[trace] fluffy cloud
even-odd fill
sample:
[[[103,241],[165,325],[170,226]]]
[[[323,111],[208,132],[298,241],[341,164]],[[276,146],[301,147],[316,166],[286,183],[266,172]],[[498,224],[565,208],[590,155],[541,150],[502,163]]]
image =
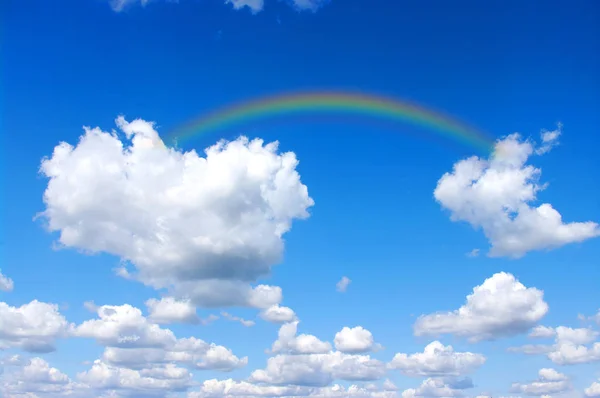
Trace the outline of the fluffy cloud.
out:
[[[539,370],[539,379],[528,384],[514,383],[511,388],[511,392],[521,393],[532,396],[541,396],[560,393],[569,390],[571,387],[569,379],[565,375],[560,373],[553,369],[546,368]]]
[[[89,397],[89,392],[86,385],[72,381],[67,375],[52,367],[42,358],[36,357],[24,363],[20,362],[12,365],[17,366],[23,365],[18,371],[7,375],[4,379],[4,383],[0,384],[0,395],[8,397],[36,397],[40,395],[53,397],[58,396],[83,397],[87,391]]]
[[[513,347],[509,348],[510,351],[533,355],[545,354],[553,363],[560,365],[570,365],[587,363],[600,361],[600,342],[596,342],[590,346],[586,346],[597,339],[600,333],[589,328],[572,328],[561,326],[556,328],[542,327],[534,329],[529,337],[555,337],[555,342],[551,345],[526,345],[519,347]]]
[[[410,355],[402,353],[396,354],[388,366],[392,369],[397,369],[407,376],[416,377],[427,377],[460,376],[472,372],[485,363],[486,359],[483,355],[466,352],[455,352],[452,346],[445,346],[438,341],[434,341],[425,347],[424,352]]]
[[[104,369],[104,365],[132,369],[142,369],[156,365],[163,365],[169,363],[179,363],[199,369],[212,369],[224,371],[228,371],[245,366],[248,362],[246,357],[240,359],[225,347],[207,343],[194,337],[177,339],[171,330],[162,328],[144,317],[139,309],[126,304],[121,306],[102,306],[97,309],[99,318],[83,322],[74,329],[74,335],[81,337],[93,338],[106,347],[98,369]]]
[[[298,162],[293,152],[279,154],[277,142],[265,144],[259,139],[251,141],[243,137],[231,142],[222,141],[207,149],[205,158],[193,151],[185,152],[164,146],[152,123],[138,119],[130,122],[119,116],[117,124],[128,140],[121,141],[115,132],[111,133],[88,127],[76,146],[63,142],[56,146],[51,157],[42,161],[40,172],[49,179],[44,195],[45,211],[40,214],[47,222],[49,230],[59,232],[60,245],[93,253],[104,252],[118,256],[135,266],[135,270],[122,269],[120,274],[143,282],[158,289],[169,288],[175,297],[189,297],[195,305],[211,306],[240,305],[266,308],[281,301],[281,288],[261,285],[253,288],[249,284],[270,273],[271,267],[281,261],[284,246],[283,235],[290,230],[293,220],[306,218],[313,202],[296,169]]]
[[[284,352],[292,354],[316,354],[331,352],[331,344],[327,342],[323,342],[313,335],[303,334],[297,335],[297,329],[299,321],[295,321],[281,325],[278,335],[278,339],[273,343],[271,352],[275,353]]]
[[[427,397],[459,397],[463,395],[463,391],[462,390],[473,387],[472,381],[469,379],[454,379],[432,378],[428,378],[422,382],[421,386],[415,389],[408,389],[402,392],[402,398]]]
[[[10,278],[2,274],[1,269],[0,272],[0,291],[9,292],[13,291],[14,285],[13,280]]]
[[[149,313],[148,319],[158,324],[185,323],[196,324],[201,321],[196,312],[196,308],[191,304],[190,300],[180,300],[170,297],[164,297],[159,300],[155,299],[149,299],[146,303]]]
[[[13,307],[3,302],[0,302],[0,349],[4,349],[15,347],[32,352],[49,352],[55,350],[55,343],[58,338],[66,336],[72,327],[59,312],[57,305],[45,303],[35,300],[19,307]]]
[[[473,293],[467,296],[465,305],[452,312],[431,314],[419,317],[414,326],[415,335],[437,335],[449,333],[469,338],[472,342],[494,339],[526,332],[545,316],[548,310],[548,306],[543,299],[543,292],[535,288],[527,288],[512,275],[507,273],[498,273],[485,280],[483,284],[474,288]]]
[[[559,123],[556,130],[548,131],[542,131],[541,137],[542,141],[540,146],[536,150],[536,154],[540,155],[548,152],[559,143],[558,139],[562,132],[562,124]]]
[[[336,284],[336,290],[339,292],[346,292],[347,289],[351,281],[348,277],[344,276],[343,276],[340,281]]]
[[[291,4],[296,10],[301,11],[307,10],[315,12],[320,8],[330,2],[330,0],[287,0],[287,2]]]
[[[204,381],[199,391],[190,393],[187,398],[220,398],[225,396],[230,397],[244,397],[248,398],[259,397],[300,397],[327,398],[333,397],[346,398],[397,398],[395,391],[384,390],[376,390],[364,388],[354,385],[346,387],[336,384],[329,387],[280,386],[272,386],[249,383],[244,381],[239,382],[231,379],[225,380],[219,380],[214,379]]]
[[[546,187],[538,182],[541,170],[525,163],[535,150],[534,145],[528,141],[523,141],[518,134],[513,134],[496,143],[494,153],[488,161],[474,156],[456,163],[452,172],[444,174],[438,183],[433,195],[444,208],[450,210],[452,221],[465,221],[477,228],[481,228],[492,245],[489,255],[519,257],[532,250],[550,249],[600,236],[600,227],[595,222],[582,222],[564,223],[560,214],[548,202],[533,208],[530,204],[537,199],[537,193]],[[553,135],[544,135],[542,148],[556,142]]]
[[[336,349],[342,352],[349,353],[362,353],[370,351],[375,347],[372,333],[368,330],[360,326],[358,326],[353,328],[345,327],[335,335],[334,341]]]
[[[264,7],[264,0],[225,0],[226,3],[232,5],[234,9],[238,10],[246,7],[250,9],[252,13],[256,13],[261,11]]]
[[[323,354],[295,355],[279,355],[269,358],[266,369],[253,371],[250,381],[258,383],[265,383],[279,385],[285,385],[326,386],[336,379],[365,381],[379,379],[384,376],[386,369],[382,362],[371,358],[367,355],[350,355],[339,352],[332,352]]]
[[[600,380],[599,382],[595,382],[590,385],[589,387],[584,390],[585,395],[588,397],[600,397]]]
[[[259,315],[261,318],[269,322],[276,323],[286,323],[295,321],[297,318],[295,312],[291,308],[277,305],[274,305],[262,311]]]

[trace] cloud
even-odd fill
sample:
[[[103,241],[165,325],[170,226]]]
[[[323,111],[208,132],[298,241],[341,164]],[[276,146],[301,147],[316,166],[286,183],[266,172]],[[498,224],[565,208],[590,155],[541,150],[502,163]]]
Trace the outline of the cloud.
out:
[[[259,316],[266,321],[279,324],[293,322],[297,319],[295,312],[291,308],[277,305],[274,305],[260,312]]]
[[[388,366],[392,369],[397,369],[407,376],[416,377],[438,377],[461,376],[472,372],[484,364],[486,359],[483,355],[466,352],[455,352],[452,346],[445,346],[438,341],[434,341],[425,347],[424,352],[410,355],[402,353],[396,354]]]
[[[316,12],[317,10],[330,2],[330,0],[286,0],[289,4],[293,6],[296,10],[301,11],[311,11]]]
[[[594,382],[587,388],[584,391],[585,396],[590,397],[600,397],[600,379],[598,382]]]
[[[332,347],[330,343],[321,341],[316,336],[304,334],[297,335],[297,328],[299,321],[295,321],[281,325],[278,335],[278,339],[272,344],[271,352],[274,353],[284,352],[294,354],[317,354],[330,352]]]
[[[536,150],[536,154],[540,155],[549,152],[551,149],[559,144],[558,139],[562,132],[562,125],[563,124],[559,123],[556,129],[552,131],[548,131],[544,130],[541,134],[542,141],[541,145]]]
[[[343,276],[340,281],[336,284],[336,290],[339,292],[346,292],[347,289],[351,281],[348,277],[344,276]]]
[[[529,337],[548,337],[555,336],[555,342],[551,345],[526,345],[518,347],[512,347],[508,350],[514,352],[519,352],[530,355],[545,355],[554,363],[560,365],[570,365],[588,363],[600,361],[600,342],[597,342],[588,347],[587,345],[597,339],[600,333],[589,328],[572,328],[560,326],[556,328],[541,327],[534,330]]]
[[[346,353],[364,353],[380,347],[379,345],[375,345],[372,333],[368,330],[360,326],[358,326],[353,328],[345,327],[335,335],[334,342],[337,350]]]
[[[67,375],[52,367],[43,358],[35,357],[24,364],[20,363],[13,365],[22,367],[16,372],[8,374],[0,385],[0,395],[8,397],[38,397],[38,394],[45,396],[69,396],[74,397],[79,396],[83,397],[85,392],[89,394],[87,385],[72,381]]]
[[[474,288],[473,293],[467,296],[465,304],[457,310],[451,312],[423,315],[418,318],[414,326],[414,332],[416,336],[450,334],[468,338],[472,342],[483,340],[493,340],[498,338],[511,336],[526,332],[545,316],[548,311],[548,306],[543,299],[543,292],[535,288],[527,288],[511,274],[502,272],[496,274],[485,280],[483,284]]]
[[[381,379],[386,373],[385,364],[367,355],[351,355],[338,352],[331,352],[320,354],[280,355],[269,358],[266,369],[252,372],[250,381],[256,383],[265,383],[277,385],[283,385],[328,386],[333,380],[338,379],[354,381],[365,381]]]
[[[264,7],[264,0],[225,0],[225,4],[231,4],[235,10],[239,10],[245,7],[249,8],[253,14],[260,12]]]
[[[0,349],[19,348],[26,351],[44,353],[54,351],[55,349],[56,340],[62,337],[66,337],[72,327],[59,312],[58,305],[45,303],[35,300],[19,307],[13,307],[3,302],[0,302]]]
[[[245,366],[248,361],[247,357],[239,358],[232,353],[230,349],[219,345],[207,343],[195,337],[178,339],[171,330],[162,328],[144,317],[139,309],[126,304],[119,306],[102,306],[98,308],[98,319],[88,320],[77,326],[74,330],[73,334],[78,337],[93,338],[100,344],[106,347],[98,367],[99,371],[108,366],[138,370],[142,370],[171,363],[181,364],[199,369],[211,369],[223,371],[228,371]]]
[[[520,393],[532,396],[541,396],[561,393],[571,389],[571,385],[569,379],[564,374],[560,373],[553,369],[545,368],[538,371],[539,377],[537,380],[528,384],[514,383],[511,388],[511,392]]]
[[[455,379],[433,378],[428,378],[422,382],[422,383],[417,389],[408,389],[402,392],[402,398],[427,397],[459,397],[464,395],[462,390],[474,387],[470,379]]]
[[[155,299],[150,299],[146,301],[146,306],[148,307],[149,313],[148,319],[158,324],[183,323],[196,324],[201,322],[196,312],[196,308],[191,304],[190,300],[180,300],[170,297],[164,297],[159,300]]]
[[[543,326],[539,325],[541,326],[537,326],[530,332],[529,337],[534,338],[546,338],[553,337],[557,334],[554,328]]]
[[[13,291],[14,285],[13,280],[10,278],[2,274],[1,269],[0,270],[0,291],[9,292]]]
[[[478,257],[480,253],[480,249],[478,249],[476,248],[467,253],[466,256],[471,258]]]
[[[254,326],[255,322],[251,320],[246,320],[242,318],[234,316],[226,312],[221,312],[221,314],[224,318],[229,320],[231,321],[238,322],[244,326],[249,327]]]
[[[290,230],[293,220],[306,218],[313,202],[296,169],[298,162],[293,152],[279,154],[277,142],[266,144],[260,139],[249,141],[245,136],[231,142],[222,141],[206,149],[206,157],[201,157],[194,151],[185,152],[165,147],[152,123],[139,119],[129,122],[120,116],[116,122],[128,140],[121,141],[116,134],[88,128],[76,146],[63,142],[56,146],[51,157],[42,160],[40,172],[49,179],[44,195],[45,211],[39,215],[45,219],[49,230],[59,232],[59,243],[63,246],[93,253],[104,252],[119,256],[123,261],[134,265],[135,273],[125,269],[123,273],[157,289],[169,288],[174,298],[189,298],[194,305],[210,307],[239,305],[266,308],[281,301],[281,289],[273,286],[250,286],[259,278],[269,275],[272,267],[281,261],[284,247],[283,235]]]
[[[452,221],[466,221],[476,228],[481,228],[491,244],[490,256],[507,256],[517,258],[532,250],[550,249],[600,236],[600,228],[596,222],[582,222],[564,223],[560,214],[547,202],[533,208],[530,204],[537,200],[537,193],[547,187],[539,183],[541,170],[525,163],[535,150],[531,142],[522,140],[518,134],[513,134],[496,143],[494,154],[487,160],[474,157],[459,161],[455,164],[452,172],[444,174],[438,182],[434,192],[435,199],[445,208],[450,210]],[[555,141],[550,138],[546,138],[548,144]]]

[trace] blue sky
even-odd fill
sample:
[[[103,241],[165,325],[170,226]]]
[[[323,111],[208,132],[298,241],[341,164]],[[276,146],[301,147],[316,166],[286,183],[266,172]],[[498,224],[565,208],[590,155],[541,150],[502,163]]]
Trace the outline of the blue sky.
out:
[[[3,1],[2,65],[2,239],[0,265],[0,395],[4,397],[357,397],[600,396],[600,294],[598,290],[600,243],[599,135],[600,113],[600,7],[595,1],[403,2],[376,0],[250,0],[108,1],[104,0],[22,1]],[[315,118],[311,115],[244,124],[185,140],[176,150],[158,144],[180,125],[231,103],[290,91],[327,89],[385,95],[440,110],[492,134],[501,150],[490,156],[426,129],[360,117]],[[345,277],[349,281],[343,289],[335,286]],[[222,138],[230,143],[213,147]]]

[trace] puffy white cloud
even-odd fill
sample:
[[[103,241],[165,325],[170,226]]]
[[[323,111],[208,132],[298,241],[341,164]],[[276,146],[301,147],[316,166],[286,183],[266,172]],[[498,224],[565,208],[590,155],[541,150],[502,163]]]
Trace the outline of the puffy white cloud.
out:
[[[278,339],[273,343],[271,351],[274,353],[285,352],[293,354],[317,354],[330,352],[332,348],[330,343],[322,341],[313,335],[303,334],[297,335],[297,328],[299,321],[282,324],[278,333]]]
[[[197,314],[195,306],[191,302],[190,300],[178,300],[172,297],[164,297],[159,300],[155,299],[150,299],[146,301],[146,306],[148,307],[149,313],[148,319],[158,324],[185,323],[195,324],[200,323],[200,319]]]
[[[339,292],[346,292],[347,289],[351,281],[348,277],[344,276],[343,276],[339,282],[337,282],[336,286],[336,290]]]
[[[71,380],[68,376],[57,369],[51,366],[42,358],[36,357],[26,362],[19,359],[10,364],[14,366],[22,366],[16,372],[6,375],[2,383],[0,383],[0,395],[8,397],[28,397],[49,396],[53,397],[62,396],[78,397],[89,396],[88,387],[84,384],[78,383]]]
[[[164,396],[169,392],[185,391],[192,385],[192,375],[187,369],[178,367],[172,364],[167,364],[163,366],[145,369],[139,371],[130,369],[120,368],[108,365],[100,360],[96,360],[90,370],[78,374],[78,379],[84,382],[94,389],[103,390],[119,390],[128,391],[153,396]]]
[[[235,316],[223,311],[221,314],[224,318],[229,320],[231,321],[238,322],[244,326],[249,327],[254,326],[256,322],[252,320],[248,320]]]
[[[277,305],[273,305],[264,310],[260,312],[259,316],[263,319],[269,322],[281,324],[296,321],[297,317],[295,313],[291,308]]]
[[[547,368],[539,370],[539,379],[528,384],[514,383],[511,388],[511,392],[521,393],[532,396],[541,396],[561,393],[571,389],[571,385],[569,380],[566,375],[560,373],[553,369]]]
[[[351,355],[338,352],[332,352],[323,354],[293,355],[279,355],[269,358],[266,369],[256,370],[252,373],[250,381],[257,383],[265,383],[279,385],[287,385],[326,386],[336,379],[365,381],[379,379],[384,376],[386,370],[385,364],[366,355]]]
[[[8,292],[12,291],[14,287],[14,283],[12,279],[2,274],[1,269],[0,270],[0,291]]]
[[[0,302],[0,349],[4,349],[15,347],[32,352],[49,352],[55,349],[56,340],[67,335],[72,327],[60,313],[57,305],[45,303],[36,300],[18,307],[13,307],[3,302]]]
[[[530,337],[540,337],[540,333],[545,337],[550,336],[552,332],[556,339],[553,345],[526,345],[519,347],[512,347],[508,350],[515,352],[520,352],[531,355],[544,354],[553,362],[559,365],[569,365],[587,363],[600,361],[600,341],[588,347],[587,344],[591,343],[598,337],[600,333],[589,328],[572,328],[561,326],[555,328],[546,328],[534,330]]]
[[[486,359],[484,355],[467,352],[455,352],[452,346],[445,346],[438,341],[434,341],[425,347],[424,352],[410,355],[402,353],[396,354],[388,366],[393,369],[398,369],[404,374],[413,377],[436,377],[461,376],[474,371],[485,363]]]
[[[598,382],[593,382],[589,387],[584,390],[584,394],[588,397],[600,397],[600,381]]]
[[[468,337],[470,341],[490,340],[526,332],[545,316],[548,310],[548,306],[543,299],[543,292],[535,288],[527,288],[511,274],[501,272],[485,280],[483,284],[474,288],[473,293],[467,296],[465,305],[452,312],[438,313],[420,316],[415,323],[414,328],[415,335],[419,336],[424,335],[454,334],[458,336]]]
[[[458,397],[464,395],[462,390],[473,387],[472,381],[469,379],[454,379],[432,378],[428,378],[422,382],[422,383],[417,389],[408,389],[402,392],[402,398],[427,397]]]
[[[241,305],[265,308],[281,302],[281,288],[263,285],[252,288],[249,284],[270,273],[271,267],[281,261],[284,247],[283,235],[290,230],[293,220],[309,217],[308,209],[314,204],[296,169],[298,162],[294,153],[278,153],[278,142],[266,144],[260,139],[249,141],[245,136],[231,142],[222,141],[206,149],[206,157],[201,157],[195,151],[183,152],[163,144],[153,124],[139,119],[129,122],[120,116],[116,123],[128,139],[123,141],[116,134],[102,131],[98,128],[86,128],[76,147],[64,142],[56,146],[51,157],[42,160],[40,172],[49,179],[44,195],[45,211],[40,214],[47,222],[49,231],[58,231],[60,245],[93,253],[102,252],[110,253],[135,266],[134,272],[124,267],[120,274],[139,280],[158,289],[169,288],[173,296],[190,298],[195,305],[210,306],[232,306]]]
[[[334,341],[336,349],[342,352],[349,353],[364,353],[376,348],[372,333],[368,330],[360,326],[358,326],[353,328],[345,327],[335,335]]]
[[[444,208],[450,210],[452,221],[466,221],[476,228],[482,228],[491,245],[489,255],[519,257],[532,250],[550,249],[600,236],[600,228],[596,222],[582,222],[564,223],[560,214],[548,202],[535,207],[529,205],[537,199],[537,193],[546,187],[538,182],[541,170],[525,163],[535,150],[531,142],[522,140],[518,134],[513,134],[496,143],[494,153],[489,160],[473,157],[460,161],[455,164],[452,172],[444,174],[438,183],[433,195]],[[545,145],[556,142],[552,135],[545,135]]]
[[[203,381],[200,391],[188,393],[188,398],[247,397],[245,398],[258,397],[302,397],[325,398],[333,397],[346,398],[397,398],[395,391],[382,390],[382,391],[351,385],[347,387],[336,384],[326,387],[284,386],[274,386],[255,384],[242,381],[235,381],[231,379],[225,380],[218,380],[215,379]]]
[[[168,329],[162,329],[159,325],[152,323],[145,318],[140,310],[127,304],[116,306],[105,305],[98,308],[97,313],[100,319],[94,319],[86,321],[76,327],[74,333],[76,336],[96,339],[101,344],[106,346],[123,347],[165,347],[173,345],[176,340],[175,335]]]
[[[257,13],[261,11],[264,7],[264,0],[225,0],[225,3],[232,5],[234,9],[238,10],[246,7],[250,9],[252,13]]]

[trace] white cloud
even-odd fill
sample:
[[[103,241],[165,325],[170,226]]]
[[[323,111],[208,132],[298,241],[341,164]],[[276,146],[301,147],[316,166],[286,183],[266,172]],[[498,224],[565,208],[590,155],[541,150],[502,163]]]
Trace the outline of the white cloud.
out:
[[[542,131],[541,135],[542,141],[541,145],[536,150],[536,154],[540,155],[549,152],[551,149],[559,144],[558,139],[562,132],[562,124],[558,123],[557,129],[550,131]]]
[[[351,281],[348,277],[344,276],[343,276],[340,281],[336,284],[336,290],[339,292],[346,292],[347,289]]]
[[[385,374],[385,364],[367,355],[351,355],[338,352],[332,352],[323,354],[295,355],[279,355],[269,358],[266,369],[253,371],[250,381],[257,383],[265,383],[279,385],[287,385],[326,386],[336,379],[349,380],[359,380],[364,381],[381,379]]]
[[[402,392],[402,398],[427,397],[459,397],[464,395],[462,390],[473,387],[472,383],[470,379],[453,379],[429,378],[422,382],[422,383],[417,389],[408,389]]]
[[[47,209],[40,215],[47,221],[49,230],[59,232],[60,245],[94,253],[105,252],[118,256],[135,266],[135,272],[124,269],[124,273],[158,289],[168,288],[176,298],[190,298],[194,304],[209,307],[242,305],[266,308],[281,301],[281,288],[263,285],[252,288],[249,284],[270,273],[271,267],[281,261],[284,247],[283,235],[290,230],[293,220],[306,218],[313,202],[296,169],[298,162],[293,152],[279,154],[277,142],[265,144],[259,139],[251,141],[243,137],[231,142],[222,141],[207,149],[205,158],[193,151],[185,152],[165,147],[152,123],[138,119],[130,122],[119,116],[117,124],[131,142],[121,141],[116,134],[87,128],[76,147],[64,142],[55,147],[52,157],[42,160],[40,172],[50,179],[43,198]]]
[[[231,321],[238,322],[244,326],[249,327],[254,326],[255,322],[251,320],[248,320],[235,316],[223,311],[221,314],[224,318],[229,320]]]
[[[261,11],[264,7],[264,0],[225,0],[225,3],[232,4],[233,8],[237,10],[247,7],[250,9],[252,13],[257,13]]]
[[[36,300],[18,307],[13,307],[3,302],[0,302],[0,349],[6,349],[14,347],[28,351],[41,353],[53,351],[55,347],[56,340],[67,335],[72,326],[66,320],[59,312],[57,305],[45,303]]]
[[[529,337],[534,338],[548,338],[553,337],[557,334],[554,328],[543,326],[539,325],[541,326],[537,326],[530,332]]]
[[[1,269],[0,270],[0,291],[8,292],[12,291],[14,287],[14,283],[12,279],[2,274]]]
[[[471,258],[478,257],[480,253],[480,249],[478,249],[476,248],[467,253],[466,256]]]
[[[195,324],[200,323],[200,320],[193,305],[190,300],[178,300],[172,297],[164,297],[159,300],[155,299],[150,299],[146,301],[146,306],[148,307],[149,313],[148,319],[158,324],[185,323]]]
[[[501,337],[510,336],[526,332],[545,316],[548,311],[548,306],[543,299],[543,292],[535,288],[527,288],[512,275],[507,273],[498,273],[485,280],[483,284],[474,288],[473,293],[467,296],[465,305],[452,312],[430,314],[419,317],[414,326],[414,331],[416,336],[429,335],[452,334],[459,336],[468,337],[470,341],[491,340]]]
[[[554,363],[560,365],[568,365],[588,363],[600,361],[600,341],[588,347],[587,345],[593,342],[600,334],[600,333],[589,328],[572,328],[560,326],[556,328],[548,328],[538,329],[533,331],[530,337],[550,337],[552,332],[555,337],[555,342],[551,345],[526,345],[519,347],[511,347],[508,351],[517,352],[521,352],[525,354],[534,355],[544,354]]]
[[[278,334],[278,339],[273,343],[271,351],[273,353],[277,353],[284,352],[294,354],[318,354],[330,352],[332,348],[330,343],[321,341],[316,337],[312,335],[304,334],[297,335],[297,328],[299,321],[296,321],[284,324],[280,328]]]
[[[598,382],[593,382],[589,387],[584,390],[584,394],[588,397],[600,397],[600,381]]]
[[[49,396],[53,397],[62,396],[89,396],[89,392],[86,385],[72,381],[67,375],[52,367],[43,358],[35,357],[25,363],[13,363],[13,366],[20,366],[21,368],[15,372],[8,374],[4,377],[3,383],[0,383],[0,395],[9,397],[28,397]]]
[[[140,394],[163,396],[169,392],[185,391],[192,383],[192,375],[187,369],[178,367],[172,364],[167,364],[161,367],[157,367],[145,369],[139,371],[130,369],[120,368],[108,365],[97,359],[90,370],[78,374],[78,379],[86,383],[92,388],[100,390],[121,390],[133,392]]]
[[[580,242],[600,235],[600,227],[595,222],[582,222],[564,223],[560,214],[547,202],[535,207],[529,205],[537,199],[537,193],[546,187],[538,182],[541,170],[525,163],[534,151],[533,143],[521,140],[519,134],[513,134],[496,143],[495,152],[489,160],[473,157],[457,162],[452,172],[444,174],[438,183],[433,195],[444,208],[450,210],[452,221],[466,221],[476,228],[482,228],[491,245],[489,256],[499,256],[522,257],[527,251],[557,248],[569,243]]]
[[[438,341],[434,341],[425,347],[424,352],[410,355],[399,353],[395,355],[393,359],[389,364],[390,369],[397,369],[407,376],[416,377],[436,377],[461,376],[472,372],[484,364],[487,359],[482,355],[469,352],[455,352],[452,346],[445,346]]]
[[[114,12],[120,12],[131,6],[139,3],[140,4],[144,7],[148,4],[149,0],[109,0],[109,3]]]
[[[261,318],[269,322],[282,324],[294,321],[298,318],[295,313],[291,308],[277,305],[274,305],[264,310],[259,314]]]
[[[553,369],[547,368],[539,370],[539,379],[528,384],[514,383],[511,388],[511,392],[520,393],[532,396],[541,396],[561,393],[571,389],[571,385],[569,379],[565,375],[560,373]]]
[[[368,330],[360,326],[358,326],[353,328],[345,327],[335,335],[334,341],[336,349],[345,353],[362,353],[370,351],[375,347],[372,333]]]

